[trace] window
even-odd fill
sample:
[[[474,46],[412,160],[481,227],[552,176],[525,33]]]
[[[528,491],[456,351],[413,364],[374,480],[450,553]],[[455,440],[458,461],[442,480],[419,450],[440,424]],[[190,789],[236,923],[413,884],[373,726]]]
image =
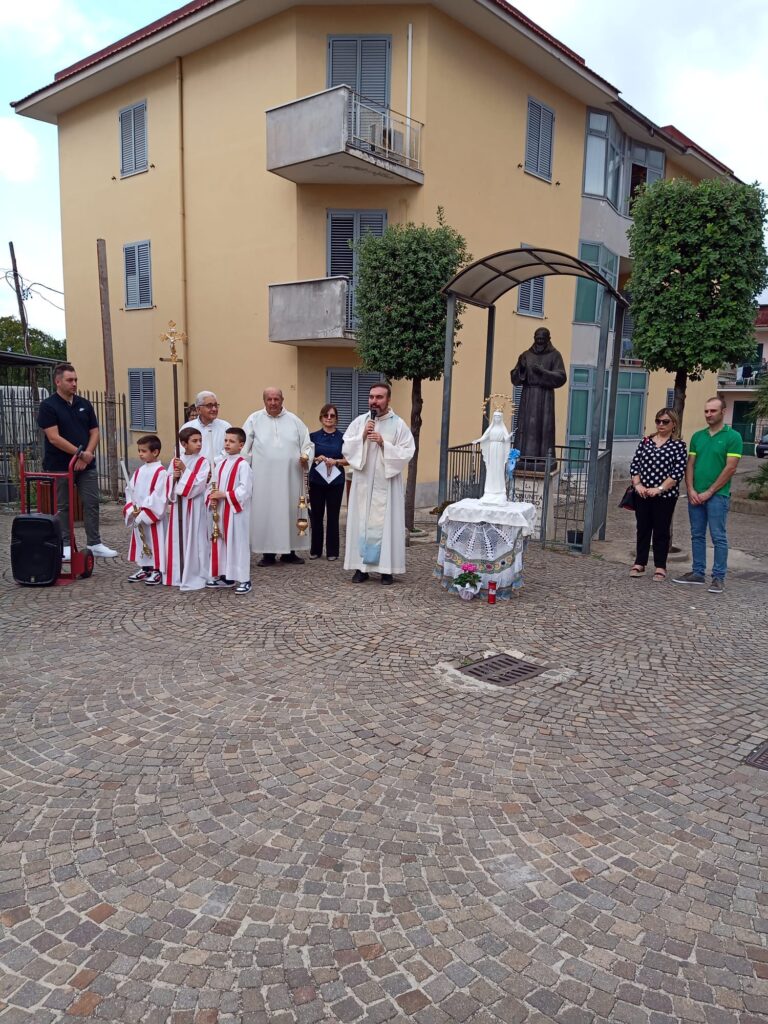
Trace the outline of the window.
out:
[[[148,369],[128,369],[128,375],[130,414],[130,430],[153,431],[157,430],[155,372],[153,368]]]
[[[614,435],[615,439],[641,438],[643,434],[645,405],[649,374],[645,370],[619,371],[617,392]]]
[[[128,176],[148,169],[147,150],[146,108],[146,100],[119,111],[121,162],[121,176]]]
[[[663,151],[634,141],[624,136],[611,114],[589,110],[587,120],[587,132],[584,169],[584,193],[607,198],[619,212],[626,214],[636,189],[645,182],[651,183],[664,177],[665,155]]]
[[[124,245],[125,299],[125,309],[152,308],[152,300],[150,241],[143,241]]]
[[[595,367],[587,366],[572,366],[570,373],[568,421],[568,444],[573,447],[588,448],[592,427],[592,413],[594,394]],[[606,369],[604,379],[604,386],[602,402],[600,436],[603,440],[606,433],[607,411],[608,407],[610,372]]]
[[[574,319],[576,323],[599,323],[602,309],[603,288],[593,281],[583,278],[577,278],[576,305]],[[616,287],[618,278],[618,257],[600,243],[580,242],[579,257],[602,274],[612,286]],[[613,309],[610,323],[613,324]]]
[[[518,286],[518,299],[517,312],[524,315],[543,317],[544,313],[544,277],[538,277],[525,282]],[[531,247],[522,242],[521,248]]]
[[[674,407],[675,388],[668,388],[666,391],[666,397],[665,408],[671,409],[675,408]]]
[[[343,432],[354,418],[368,411],[368,396],[372,386],[385,380],[381,374],[349,368],[329,368],[327,371],[326,388],[327,401],[336,405],[339,415],[337,427]]]
[[[634,320],[631,311],[631,295],[627,292],[622,292],[623,296],[630,302],[629,306],[625,308],[622,324],[621,341],[621,359],[634,359],[632,339],[634,331]]]
[[[376,106],[387,109],[389,103],[390,56],[391,42],[388,36],[368,36],[354,37],[328,37],[328,89],[345,84]]]
[[[646,182],[650,184],[664,178],[665,155],[663,151],[634,142],[630,143],[630,149],[628,161],[629,178],[628,200],[630,204],[637,189]]]
[[[327,277],[346,276],[349,280],[347,315],[348,327],[354,330],[354,295],[357,266],[357,255],[353,247],[365,233],[371,233],[380,237],[386,228],[387,212],[380,210],[329,210],[328,215],[327,238]]]
[[[541,103],[529,97],[528,101],[525,155],[525,170],[551,182],[552,170],[552,155],[554,122],[555,116],[553,110]]]

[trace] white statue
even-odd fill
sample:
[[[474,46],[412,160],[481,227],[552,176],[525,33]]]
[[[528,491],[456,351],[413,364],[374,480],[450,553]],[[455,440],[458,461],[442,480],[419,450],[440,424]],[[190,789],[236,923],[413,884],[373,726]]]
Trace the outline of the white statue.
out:
[[[482,437],[473,442],[480,445],[486,468],[485,488],[481,501],[496,504],[504,503],[507,499],[506,492],[505,469],[509,451],[512,435],[505,427],[502,411],[498,409],[493,412],[492,420]]]

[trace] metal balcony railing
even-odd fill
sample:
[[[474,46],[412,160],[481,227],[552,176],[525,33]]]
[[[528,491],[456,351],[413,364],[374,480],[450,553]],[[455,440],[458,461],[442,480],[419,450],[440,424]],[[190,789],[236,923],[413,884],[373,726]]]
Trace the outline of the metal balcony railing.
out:
[[[348,140],[350,145],[384,159],[401,164],[413,170],[421,170],[421,141],[422,123],[379,105],[345,87],[347,95],[347,112]]]

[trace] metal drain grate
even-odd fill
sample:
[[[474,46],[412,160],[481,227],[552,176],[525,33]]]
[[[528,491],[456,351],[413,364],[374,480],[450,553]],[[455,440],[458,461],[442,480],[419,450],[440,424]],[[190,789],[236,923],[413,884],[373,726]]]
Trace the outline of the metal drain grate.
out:
[[[460,671],[477,679],[500,686],[508,686],[542,674],[549,666],[539,666],[507,654],[498,654],[461,668]]]
[[[768,740],[754,749],[744,760],[744,764],[768,771]]]

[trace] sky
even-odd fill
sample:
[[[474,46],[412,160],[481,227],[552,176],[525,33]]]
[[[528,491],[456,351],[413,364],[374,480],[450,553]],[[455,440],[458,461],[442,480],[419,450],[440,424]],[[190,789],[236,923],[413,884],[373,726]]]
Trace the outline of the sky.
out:
[[[637,8],[611,0],[518,0],[517,7],[585,59],[589,67],[620,89],[623,98],[659,125],[672,124],[732,169],[740,179],[768,186],[768,133],[761,124],[768,90],[768,3],[764,0],[731,0],[727,5],[708,0],[648,0]],[[8,104],[51,82],[59,70],[180,6],[183,0],[30,0],[0,2],[0,299],[0,316],[18,315],[16,296],[2,276],[11,267],[7,243],[13,240],[20,273],[31,289],[26,306],[30,325],[60,338],[65,336],[58,188],[56,127],[17,116]]]

